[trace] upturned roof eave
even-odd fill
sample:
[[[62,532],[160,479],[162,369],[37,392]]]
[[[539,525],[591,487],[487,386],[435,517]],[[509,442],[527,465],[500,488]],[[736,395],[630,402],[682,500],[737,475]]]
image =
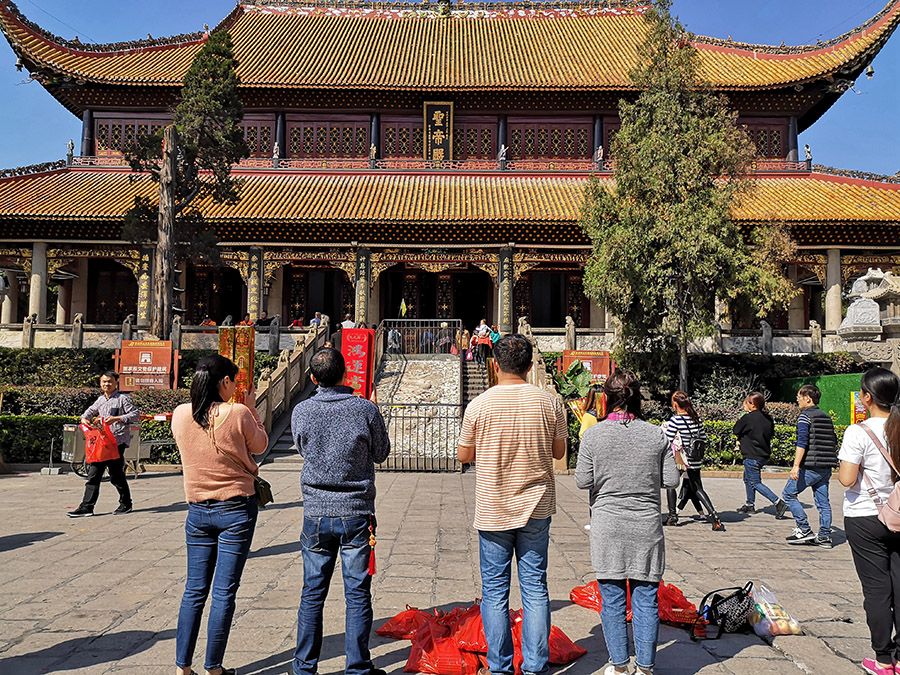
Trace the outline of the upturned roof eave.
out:
[[[773,80],[759,84],[746,84],[727,80],[711,83],[714,88],[723,92],[766,91],[807,84],[838,75],[843,71],[859,71],[871,61],[900,23],[900,0],[892,0],[879,15],[842,37],[842,42],[820,46],[778,48],[755,45],[729,45],[711,38],[697,38],[697,46],[702,50],[714,50],[760,59],[798,60],[810,58],[820,52],[837,53],[841,46],[879,31],[879,36],[864,50],[830,68],[825,68],[813,75],[800,78]],[[73,48],[56,41],[46,32],[27,21],[9,0],[1,0],[0,5],[0,27],[15,53],[33,65],[36,71],[49,72],[59,78],[69,78],[76,82],[108,86],[172,89],[182,86],[181,79],[144,80],[126,77],[118,78],[101,77],[82,69],[68,68],[53,61],[53,54],[73,53]],[[274,81],[247,81],[240,86],[244,89],[269,89],[312,90],[351,89],[361,91],[424,91],[447,92],[510,91],[627,92],[635,90],[625,82],[570,84],[511,82],[488,82],[481,84],[451,85],[436,85],[421,83],[384,83],[376,82],[356,84],[317,82],[285,83]],[[112,55],[149,51],[184,49],[203,41],[197,38],[170,44],[143,44],[132,49],[120,49],[113,51],[78,51],[89,58],[105,59]],[[80,112],[81,107],[70,98],[63,87],[42,82],[51,94],[72,112]],[[22,33],[28,33],[47,46],[46,56],[28,48],[21,40]],[[214,30],[228,30],[246,9],[239,4]]]

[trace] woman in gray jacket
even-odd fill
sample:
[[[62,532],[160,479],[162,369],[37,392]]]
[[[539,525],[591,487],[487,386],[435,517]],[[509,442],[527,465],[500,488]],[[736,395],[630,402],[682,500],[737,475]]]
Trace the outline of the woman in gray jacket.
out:
[[[593,490],[595,500],[592,507],[590,537],[592,564],[596,574],[602,599],[601,622],[611,662],[603,675],[626,673],[629,660],[626,624],[626,598],[630,586],[637,673],[650,674],[654,666],[659,626],[657,593],[665,565],[665,545],[660,513],[660,489],[677,486],[679,476],[671,446],[661,428],[640,419],[640,383],[632,371],[618,369],[605,383],[607,415],[586,431],[581,441],[575,477],[578,488]]]

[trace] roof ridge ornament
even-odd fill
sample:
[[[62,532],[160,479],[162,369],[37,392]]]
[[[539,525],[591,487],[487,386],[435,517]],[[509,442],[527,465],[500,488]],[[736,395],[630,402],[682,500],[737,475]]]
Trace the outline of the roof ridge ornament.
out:
[[[900,22],[900,0],[889,0],[885,7],[877,14],[862,24],[830,40],[824,42],[818,38],[815,45],[802,45],[786,46],[783,40],[780,46],[767,45],[733,41],[731,35],[726,39],[704,36],[695,36],[694,42],[698,43],[769,54],[783,55],[788,54],[801,54],[826,49],[846,41],[870,28],[892,12],[895,12],[895,22]]]

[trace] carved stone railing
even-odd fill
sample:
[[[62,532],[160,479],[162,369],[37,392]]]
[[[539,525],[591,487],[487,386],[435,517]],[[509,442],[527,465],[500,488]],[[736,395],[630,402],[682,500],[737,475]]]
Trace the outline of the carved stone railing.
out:
[[[273,372],[264,374],[260,379],[257,391],[257,412],[264,423],[267,432],[271,432],[274,423],[282,414],[289,413],[291,401],[306,388],[309,378],[309,361],[313,354],[324,345],[328,334],[328,326],[310,327],[307,333],[297,338],[294,349],[281,351],[277,365]]]

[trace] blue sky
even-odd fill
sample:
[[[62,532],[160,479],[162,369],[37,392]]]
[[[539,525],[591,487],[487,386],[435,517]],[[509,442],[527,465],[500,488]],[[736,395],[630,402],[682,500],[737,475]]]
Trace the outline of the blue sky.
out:
[[[800,144],[809,143],[816,162],[841,168],[891,174],[900,171],[900,134],[896,112],[900,109],[900,34],[895,34],[872,63],[876,72],[874,79],[860,78],[854,91],[847,92],[818,122],[800,136]],[[763,44],[810,44],[835,37],[861,24],[880,11],[888,0],[686,0],[674,0],[674,10],[688,29],[698,34]],[[234,8],[234,0],[143,0],[139,2],[112,0],[16,0],[25,15],[49,31],[70,39],[77,34],[82,41],[109,42],[201,30],[204,23],[214,26]],[[0,169],[63,158],[68,138],[80,139],[80,121],[60,105],[37,82],[28,82],[14,69],[15,56],[5,40],[0,41],[0,96],[7,102],[0,107]]]

